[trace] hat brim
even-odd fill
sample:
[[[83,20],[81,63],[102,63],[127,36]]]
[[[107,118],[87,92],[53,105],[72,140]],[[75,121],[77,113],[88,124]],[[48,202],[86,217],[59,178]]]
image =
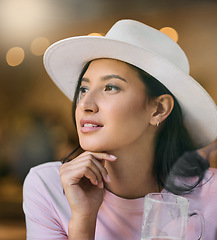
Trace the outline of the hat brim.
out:
[[[129,63],[142,69],[153,76],[170,90],[176,98],[181,106],[183,113],[185,125],[195,143],[199,147],[204,146],[215,140],[217,136],[217,110],[216,105],[208,93],[190,76],[178,67],[164,58],[148,50],[123,42],[103,37],[93,36],[83,36],[79,37],[74,37],[62,40],[50,46],[47,50],[44,56],[44,64],[47,71],[51,78],[54,82],[70,100],[73,100],[76,84],[82,69],[87,62],[94,59],[105,58],[110,58],[120,60]]]

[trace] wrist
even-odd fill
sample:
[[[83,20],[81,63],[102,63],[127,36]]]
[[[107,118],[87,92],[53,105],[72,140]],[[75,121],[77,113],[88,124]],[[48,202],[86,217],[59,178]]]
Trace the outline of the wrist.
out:
[[[94,240],[95,238],[95,232],[97,216],[87,216],[89,215],[81,216],[73,215],[70,220],[68,227],[68,233],[69,231],[68,238],[70,240]]]

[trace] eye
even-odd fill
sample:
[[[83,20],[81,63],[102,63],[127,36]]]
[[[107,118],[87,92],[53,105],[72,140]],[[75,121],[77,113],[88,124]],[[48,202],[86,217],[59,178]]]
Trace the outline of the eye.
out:
[[[79,90],[79,93],[82,94],[88,92],[88,88],[87,87],[81,86]]]
[[[105,91],[119,91],[122,90],[118,87],[114,85],[110,84],[109,84],[105,86]]]
[[[85,94],[86,93],[88,92],[88,88],[83,86],[82,85],[79,89],[79,92],[77,100],[78,103]]]

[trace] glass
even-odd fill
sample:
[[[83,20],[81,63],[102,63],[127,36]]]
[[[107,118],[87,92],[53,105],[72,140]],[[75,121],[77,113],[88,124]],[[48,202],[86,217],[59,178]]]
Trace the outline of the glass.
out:
[[[201,224],[201,230],[199,239],[202,239],[203,230],[204,226],[204,220],[202,215],[196,211],[189,212],[189,202],[186,198],[168,193],[151,193],[145,196],[145,200],[143,221],[142,232],[142,240],[183,240],[185,239],[187,220],[188,222],[189,217],[196,215],[200,218]]]

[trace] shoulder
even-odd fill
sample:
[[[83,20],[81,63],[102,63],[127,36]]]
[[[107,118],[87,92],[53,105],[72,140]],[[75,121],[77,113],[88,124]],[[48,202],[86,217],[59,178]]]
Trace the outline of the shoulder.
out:
[[[204,177],[203,184],[204,182],[204,185],[210,181],[211,185],[212,184],[217,182],[217,169],[215,168],[209,168]]]
[[[52,174],[56,174],[54,173],[58,172],[60,165],[61,167],[61,163],[60,161],[56,161],[54,162],[50,162],[42,164],[41,164],[30,169],[29,175],[30,174],[35,173],[40,175],[43,174],[47,173]]]
[[[202,185],[206,186],[207,184],[207,187],[210,186],[208,187],[212,186],[217,192],[217,169],[215,168],[209,168],[209,169],[206,174],[203,180]]]
[[[54,178],[59,178],[59,167],[61,166],[61,162],[57,161],[58,162],[50,162],[39,165],[30,169],[29,173],[28,173],[24,182],[24,184],[34,178],[35,180],[37,179],[43,181],[43,179],[47,179],[50,182],[52,179],[54,182]]]
[[[56,192],[58,195],[58,192],[62,192],[63,190],[59,174],[59,167],[61,166],[61,162],[57,161],[58,162],[51,162],[39,165],[35,167],[31,168],[28,174],[25,179],[23,187],[23,191],[24,199],[27,194],[29,197],[29,193],[31,193],[35,195],[35,196],[46,195],[51,192]]]
[[[59,210],[61,203],[65,202],[65,197],[59,174],[59,167],[61,166],[61,162],[50,162],[48,163],[42,164],[35,167],[31,168],[24,182],[23,189],[23,205],[24,211],[26,215],[33,218],[33,211],[34,215],[38,215],[43,216],[46,211],[46,216],[54,215],[57,211],[57,207]]]
[[[200,183],[194,190],[192,195],[194,195],[200,198],[201,199],[207,199],[207,201],[211,201],[217,197],[217,169],[213,168],[209,168],[206,172],[204,177],[202,181]]]
[[[209,170],[212,174],[213,172],[213,175],[217,176],[217,168],[209,168]]]
[[[24,182],[23,191],[23,208],[25,215],[26,220],[27,232],[28,239],[67,239],[62,237],[66,235],[68,226],[68,222],[70,218],[70,209],[65,196],[63,192],[63,188],[61,182],[59,174],[59,167],[61,166],[61,162],[50,162],[48,163],[42,164],[35,167],[31,168]]]

